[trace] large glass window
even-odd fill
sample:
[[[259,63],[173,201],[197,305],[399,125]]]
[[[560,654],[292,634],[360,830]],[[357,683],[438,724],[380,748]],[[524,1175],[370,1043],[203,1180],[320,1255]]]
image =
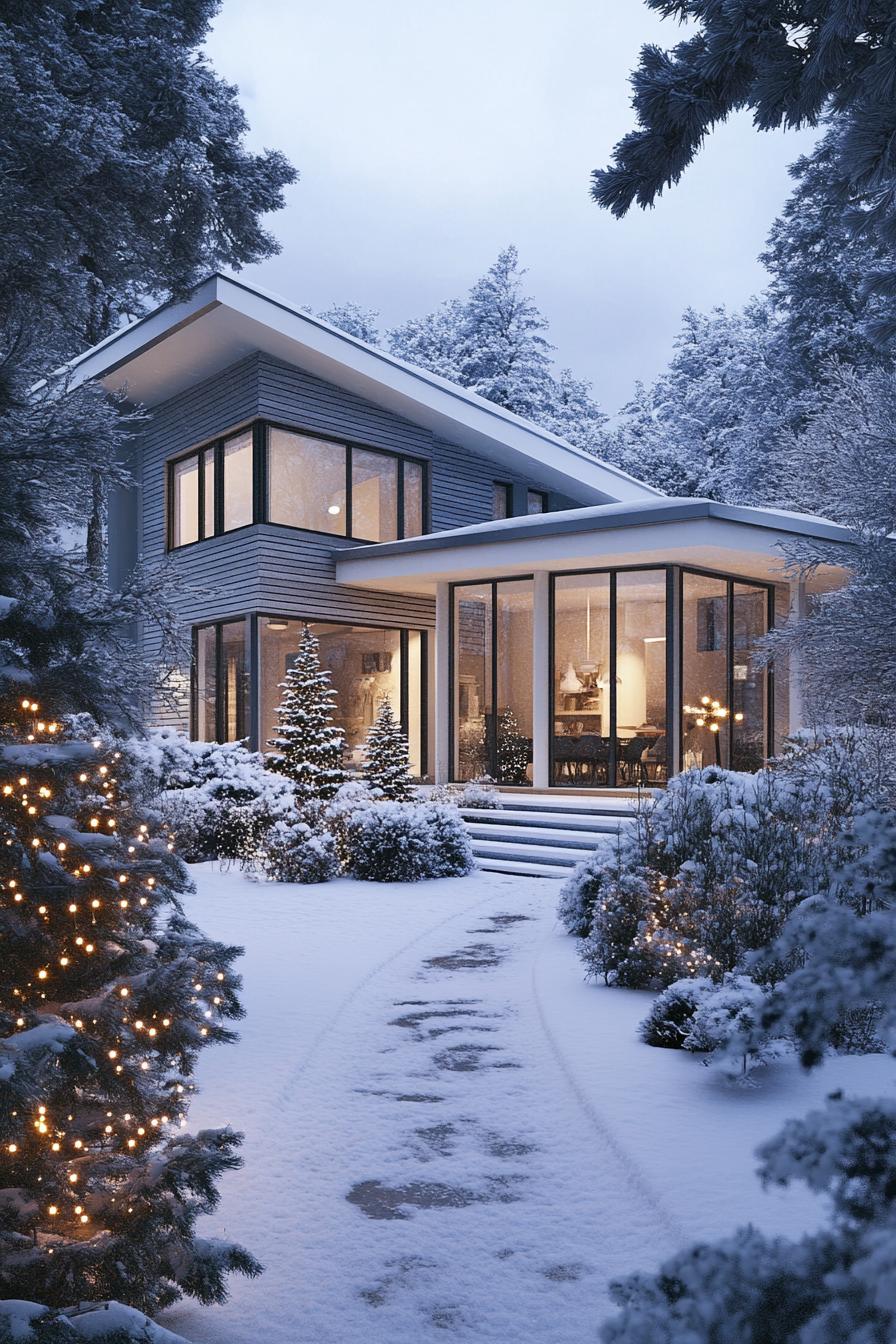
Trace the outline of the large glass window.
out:
[[[394,540],[398,537],[398,459],[382,454],[354,448],[351,454],[352,488],[352,536],[379,543]]]
[[[667,774],[666,571],[659,571],[601,572],[558,576],[554,583],[553,728],[551,743],[551,780],[556,786],[585,787],[663,782]]]
[[[249,737],[249,686],[245,620],[240,619],[196,628],[194,635],[193,733],[196,739],[203,741],[237,741]]]
[[[454,732],[454,778],[468,781],[486,773],[504,785],[531,785],[532,741],[532,667],[533,589],[531,578],[475,585],[460,585],[455,588],[453,610],[454,686],[453,710]]]
[[[254,458],[252,429],[247,429],[171,463],[169,469],[169,545],[171,549],[251,524],[254,516]]]
[[[253,446],[251,429],[224,441],[221,462],[222,469],[223,531],[230,531],[250,524],[253,520]]]
[[[320,642],[320,663],[329,673],[336,694],[335,720],[346,736],[344,763],[347,769],[360,770],[364,764],[364,743],[383,698],[388,699],[407,736],[412,773],[418,776],[425,774],[425,734],[423,692],[425,681],[426,640],[422,632],[317,622],[308,623],[311,630]],[[261,741],[263,751],[274,735],[284,679],[295,658],[304,621],[271,616],[259,616]]]
[[[769,590],[763,586],[685,571],[682,575],[682,767],[716,764],[732,769],[752,771],[760,767],[768,750],[767,674],[753,655],[769,627]]]
[[[171,476],[171,544],[176,547],[191,544],[199,539],[199,502],[200,482],[198,456],[192,456],[173,464]]]
[[[260,521],[375,542],[422,535],[426,528],[426,464],[414,459],[269,425],[245,430],[169,464],[169,548],[175,548]]]
[[[268,432],[268,517],[270,522],[345,536],[347,530],[345,445],[277,428],[271,427]]]

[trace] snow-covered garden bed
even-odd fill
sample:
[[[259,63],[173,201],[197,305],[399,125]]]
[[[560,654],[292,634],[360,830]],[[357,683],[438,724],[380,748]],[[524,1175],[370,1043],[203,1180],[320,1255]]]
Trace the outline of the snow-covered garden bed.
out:
[[[185,1303],[167,1313],[164,1324],[200,1344],[240,1344],[262,1331],[267,1344],[444,1341],[446,1334],[498,1344],[584,1344],[613,1310],[606,1293],[610,1279],[657,1263],[696,1239],[723,1236],[748,1219],[768,1232],[794,1235],[819,1223],[821,1203],[802,1189],[764,1191],[755,1177],[754,1147],[838,1087],[856,1095],[888,1092],[896,1081],[896,1062],[884,1055],[836,1057],[808,1076],[791,1060],[769,1064],[747,1089],[732,1085],[683,1052],[651,1049],[636,1032],[653,996],[584,983],[573,942],[555,921],[553,884],[489,874],[411,885],[336,880],[320,886],[260,885],[209,864],[194,869],[198,888],[188,911],[213,936],[244,945],[245,1019],[238,1046],[203,1057],[191,1124],[230,1121],[246,1132],[244,1167],[223,1182],[223,1201],[206,1230],[249,1244],[267,1267],[260,1280],[234,1280],[229,1304],[205,1309]]]

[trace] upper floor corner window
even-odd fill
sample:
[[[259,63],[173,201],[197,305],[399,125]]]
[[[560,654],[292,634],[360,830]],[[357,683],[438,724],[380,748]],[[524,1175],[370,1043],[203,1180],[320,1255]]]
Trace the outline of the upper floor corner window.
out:
[[[513,490],[510,484],[503,482],[493,482],[493,493],[492,516],[493,520],[507,519],[513,515]]]
[[[423,463],[398,455],[323,438],[275,426],[267,426],[267,520],[274,523],[366,541],[380,542],[421,535],[425,529],[426,503],[426,471]]]
[[[276,427],[269,427],[267,436],[268,520],[273,523],[343,536],[347,534],[347,490],[344,445]]]
[[[375,542],[422,535],[426,527],[426,468],[422,462],[384,451],[364,448],[295,430],[258,423],[169,464],[169,547],[175,548],[261,521],[317,532]]]
[[[537,515],[548,511],[548,498],[545,492],[529,489],[527,492],[527,515]]]
[[[253,520],[253,499],[254,461],[252,429],[248,428],[174,462],[169,465],[169,546],[173,549],[250,524]]]

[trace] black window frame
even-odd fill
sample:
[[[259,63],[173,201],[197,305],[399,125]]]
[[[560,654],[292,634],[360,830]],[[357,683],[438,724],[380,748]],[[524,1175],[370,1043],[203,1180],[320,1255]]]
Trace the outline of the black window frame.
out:
[[[215,742],[222,745],[231,742],[247,742],[251,748],[255,735],[253,719],[253,687],[252,654],[254,645],[251,619],[245,614],[237,614],[211,621],[202,621],[192,626],[191,634],[190,717],[190,738],[198,741],[198,683],[199,661],[198,647],[200,631],[212,629],[215,633]],[[241,690],[246,731],[243,736],[232,739],[226,738],[226,703],[221,691],[225,678],[223,626],[243,624],[244,630],[244,641],[245,683]]]
[[[312,626],[324,624],[354,629],[397,631],[399,635],[399,722],[407,739],[409,735],[410,705],[409,681],[410,653],[409,634],[414,633],[420,635],[420,779],[428,776],[429,740],[429,631],[425,627],[388,625],[378,622],[365,622],[363,618],[356,620],[330,620],[319,615],[290,615],[262,610],[251,615],[252,646],[255,651],[250,675],[257,692],[254,698],[256,705],[260,705],[261,679],[261,646],[260,629],[262,621],[283,621]],[[266,744],[260,741],[262,724],[258,721],[252,725],[252,740],[259,739],[257,750],[264,752]],[[260,708],[255,715],[257,720],[261,719]]]
[[[260,524],[370,545],[379,544],[375,539],[354,534],[352,501],[353,450],[391,459],[398,462],[396,489],[396,541],[405,539],[405,465],[410,464],[420,469],[422,488],[422,536],[431,532],[430,462],[426,459],[359,441],[325,433],[313,428],[264,418],[259,418],[231,429],[168,460],[166,478],[166,551],[183,551],[215,536],[230,535],[251,526]],[[345,470],[346,530],[339,533],[270,521],[268,481],[269,429],[277,429],[340,445],[344,451]],[[248,431],[252,434],[253,515],[250,523],[224,531],[224,443]],[[175,545],[175,468],[191,459],[196,459],[198,478],[197,501],[197,540]],[[205,474],[203,469],[204,455],[210,448],[214,453],[214,532],[208,535],[205,530]]]
[[[492,521],[498,521],[514,517],[514,489],[512,483],[495,479],[493,483],[492,516]],[[494,507],[498,491],[502,491],[504,495],[505,514],[501,515],[496,515]]]
[[[526,516],[535,517],[550,512],[549,505],[549,492],[532,487],[527,487],[526,500]],[[529,508],[529,502],[532,497],[537,497],[541,502],[541,509],[533,513]]]
[[[766,617],[767,633],[774,629],[776,619],[775,586],[765,581],[750,577],[705,569],[697,566],[685,565],[678,567],[677,578],[678,589],[677,594],[679,616],[678,679],[679,693],[682,703],[679,707],[678,740],[679,761],[683,760],[685,733],[683,706],[684,668],[684,584],[686,575],[711,578],[726,583],[725,601],[726,605],[726,693],[729,712],[726,718],[724,732],[727,749],[728,769],[732,769],[733,749],[734,662],[735,646],[734,623],[734,587],[740,585],[766,591]],[[773,756],[775,741],[775,702],[774,663],[770,660],[765,667],[765,754],[767,760]]]
[[[449,654],[449,696],[448,715],[449,737],[449,778],[451,783],[467,783],[459,779],[459,743],[457,738],[456,685],[456,592],[464,588],[489,588],[490,630],[489,648],[486,655],[490,670],[492,711],[486,723],[485,745],[487,773],[493,778],[497,778],[497,753],[498,749],[497,704],[498,666],[499,662],[497,608],[498,588],[503,582],[533,582],[533,604],[534,600],[534,573],[522,573],[481,580],[464,580],[449,583],[449,627],[448,634]],[[531,785],[501,787],[531,788]],[[533,710],[536,690],[533,685]]]

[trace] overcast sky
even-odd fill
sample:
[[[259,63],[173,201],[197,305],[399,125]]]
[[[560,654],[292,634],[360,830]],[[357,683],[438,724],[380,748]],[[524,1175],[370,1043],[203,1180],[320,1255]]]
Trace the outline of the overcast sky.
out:
[[[249,279],[316,310],[347,299],[379,310],[387,327],[464,292],[510,241],[518,245],[530,292],[549,319],[558,360],[593,381],[599,399],[610,412],[626,400],[636,378],[652,379],[668,357],[685,306],[738,305],[764,284],[757,255],[789,188],[786,166],[812,143],[807,135],[758,134],[743,117],[716,132],[684,180],[651,210],[617,221],[593,204],[588,195],[590,169],[605,165],[615,142],[634,125],[627,79],[643,41],[674,45],[682,31],[635,0],[331,0],[225,0],[208,48],[218,72],[238,84],[252,127],[252,143],[283,149],[302,174],[272,226],[283,246],[281,256],[244,272]]]

